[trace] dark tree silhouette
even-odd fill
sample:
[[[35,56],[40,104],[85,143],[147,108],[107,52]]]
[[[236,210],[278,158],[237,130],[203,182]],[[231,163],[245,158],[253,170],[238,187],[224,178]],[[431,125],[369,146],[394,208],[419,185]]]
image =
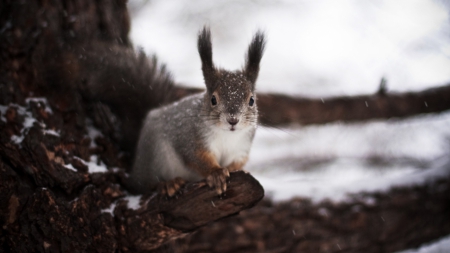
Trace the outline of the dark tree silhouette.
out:
[[[251,175],[241,172],[231,174],[227,193],[219,198],[204,182],[191,183],[185,186],[177,197],[169,199],[157,194],[141,197],[139,203],[133,206],[126,201],[132,199],[122,186],[126,176],[124,169],[130,167],[126,152],[132,152],[140,122],[147,110],[169,100],[172,83],[170,76],[154,59],[147,58],[143,53],[134,52],[128,40],[129,20],[125,1],[1,1],[0,42],[1,56],[0,81],[0,150],[1,252],[137,252],[155,249],[174,238],[194,230],[212,221],[237,213],[254,205],[265,195],[262,187]],[[104,166],[105,172],[91,171],[89,162]],[[89,133],[95,126],[102,132],[94,139]]]

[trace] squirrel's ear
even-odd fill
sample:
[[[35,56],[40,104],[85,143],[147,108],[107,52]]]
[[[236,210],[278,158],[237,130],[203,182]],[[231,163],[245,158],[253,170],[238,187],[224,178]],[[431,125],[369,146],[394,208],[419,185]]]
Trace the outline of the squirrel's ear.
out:
[[[252,88],[254,89],[254,86],[258,76],[259,70],[259,65],[264,52],[266,42],[264,34],[262,31],[257,31],[253,38],[251,43],[250,43],[246,57],[245,67],[243,71],[248,80],[253,84]]]
[[[198,49],[202,63],[202,70],[206,86],[209,92],[214,92],[214,81],[216,77],[216,70],[213,63],[212,56],[212,52],[211,33],[209,28],[205,26],[202,31],[199,32],[198,39]]]

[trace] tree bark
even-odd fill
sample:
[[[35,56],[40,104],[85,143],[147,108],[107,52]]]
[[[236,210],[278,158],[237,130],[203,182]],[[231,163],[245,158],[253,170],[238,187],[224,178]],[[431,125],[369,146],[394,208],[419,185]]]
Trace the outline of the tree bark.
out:
[[[0,174],[1,182],[0,187],[1,209],[0,216],[2,228],[0,241],[5,252],[89,252],[93,251],[108,252],[138,252],[157,248],[172,239],[194,230],[215,220],[235,214],[256,204],[264,195],[264,191],[260,184],[251,176],[243,172],[232,173],[224,196],[217,196],[214,190],[209,188],[204,181],[187,184],[174,199],[156,194],[142,197],[140,204],[133,206],[128,205],[124,197],[129,197],[122,185],[126,177],[124,171],[116,168],[123,165],[119,158],[119,151],[108,137],[98,137],[93,144],[90,138],[85,136],[87,126],[77,125],[77,120],[83,113],[62,112],[55,108],[50,108],[44,98],[34,98],[23,105],[13,104],[6,106],[0,105]],[[93,161],[99,166],[106,162],[108,169],[103,172],[90,172]],[[81,104],[69,106],[83,108]],[[95,155],[100,159],[92,159]]]
[[[197,183],[192,183],[183,188],[180,194],[171,200],[159,195],[154,195],[144,198],[140,201],[145,204],[140,208],[136,210],[124,209],[123,202],[119,202],[119,208],[116,208],[114,214],[122,221],[119,226],[121,244],[123,248],[132,249],[132,252],[155,249],[170,240],[197,229],[211,222],[231,215],[236,214],[242,210],[250,208],[260,201],[264,195],[264,191],[260,184],[251,175],[242,172],[231,173],[229,184],[229,188],[223,196],[217,196],[214,191],[211,191],[204,181]]]
[[[169,241],[215,220],[235,214],[256,204],[265,195],[261,185],[251,176],[242,172],[231,174],[227,192],[220,198],[203,182],[187,184],[176,198],[167,199],[157,194],[140,198],[140,203],[132,205],[139,197],[130,196],[122,186],[126,177],[125,171],[130,165],[124,142],[120,142],[122,136],[131,137],[131,145],[136,140],[140,122],[148,109],[164,103],[166,94],[172,87],[170,76],[156,61],[132,50],[128,37],[129,20],[125,1],[92,1],[88,0],[60,1],[0,1],[0,200],[0,252],[139,252],[155,249]],[[103,100],[95,100],[100,92]]]

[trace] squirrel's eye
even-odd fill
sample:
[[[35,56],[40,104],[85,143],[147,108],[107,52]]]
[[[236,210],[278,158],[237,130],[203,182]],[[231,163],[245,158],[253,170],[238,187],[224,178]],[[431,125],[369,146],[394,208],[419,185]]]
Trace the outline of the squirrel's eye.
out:
[[[217,105],[217,100],[215,96],[213,95],[211,99],[211,104],[214,105],[212,106]]]
[[[249,104],[249,106],[253,106],[254,104],[254,98],[252,97],[250,97]]]

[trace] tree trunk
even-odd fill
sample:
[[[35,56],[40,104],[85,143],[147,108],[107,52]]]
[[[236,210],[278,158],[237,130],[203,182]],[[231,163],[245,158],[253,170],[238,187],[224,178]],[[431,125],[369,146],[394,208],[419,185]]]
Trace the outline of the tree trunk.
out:
[[[235,214],[256,204],[265,195],[261,185],[250,175],[242,172],[232,173],[225,196],[219,197],[203,182],[187,184],[176,197],[168,199],[157,194],[142,197],[129,195],[122,186],[126,177],[125,170],[130,163],[126,153],[119,151],[136,141],[140,121],[148,109],[163,103],[172,86],[170,77],[157,62],[133,51],[128,39],[129,19],[125,1],[57,1],[1,1],[0,6],[0,140],[0,225],[0,252],[139,252],[155,249],[174,238],[181,236],[215,220]],[[102,100],[95,100],[101,92]],[[120,142],[125,139],[132,142]]]

